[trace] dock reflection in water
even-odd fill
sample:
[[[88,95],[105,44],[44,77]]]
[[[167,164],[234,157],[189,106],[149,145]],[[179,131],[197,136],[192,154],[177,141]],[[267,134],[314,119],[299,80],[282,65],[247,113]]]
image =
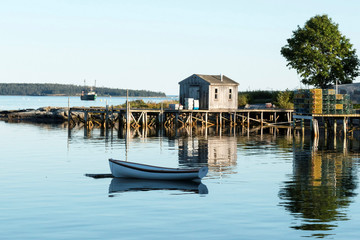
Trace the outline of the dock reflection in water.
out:
[[[185,138],[181,138],[178,140],[179,152],[179,164],[189,167],[197,167],[203,164],[207,164],[212,175],[225,174],[229,174],[233,173],[236,166],[237,154],[237,137],[225,136],[220,137],[218,136],[212,136],[214,137],[200,138],[202,137]]]
[[[343,144],[337,140],[332,140],[332,143],[339,142],[336,144],[329,144],[329,142],[324,140],[311,142],[310,139],[298,141],[294,139],[293,150],[293,173],[289,180],[285,182],[279,193],[279,196],[281,200],[280,204],[294,216],[297,223],[290,227],[299,230],[311,231],[311,236],[316,237],[323,237],[331,234],[330,230],[336,229],[338,221],[344,221],[348,220],[346,210],[356,195],[355,191],[358,182],[356,165],[354,162],[354,154],[358,155],[358,153],[351,153],[351,148],[342,148]],[[347,143],[353,146],[353,143]]]
[[[114,197],[116,193],[131,192],[141,191],[164,190],[174,190],[189,193],[204,194],[208,194],[208,190],[205,184],[200,182],[190,181],[171,181],[157,180],[141,179],[119,178],[112,178],[109,188],[109,197]]]

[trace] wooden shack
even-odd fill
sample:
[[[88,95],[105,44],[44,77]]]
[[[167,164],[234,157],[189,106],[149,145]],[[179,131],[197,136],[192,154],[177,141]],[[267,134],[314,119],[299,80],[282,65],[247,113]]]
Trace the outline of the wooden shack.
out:
[[[180,88],[179,96],[179,100],[181,105],[185,106],[185,101],[190,98],[199,101],[199,109],[204,110],[214,110],[223,109],[234,110],[238,108],[238,83],[224,75],[206,75],[194,74],[179,82]]]

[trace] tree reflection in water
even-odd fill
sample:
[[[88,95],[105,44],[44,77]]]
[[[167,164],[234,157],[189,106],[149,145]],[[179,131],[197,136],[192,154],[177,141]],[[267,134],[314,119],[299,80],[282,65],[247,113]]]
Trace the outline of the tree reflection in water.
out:
[[[348,220],[345,209],[349,206],[354,196],[357,183],[357,176],[355,166],[353,163],[354,154],[350,152],[349,146],[355,146],[352,143],[343,145],[339,140],[326,141],[318,143],[318,139],[313,142],[309,139],[294,139],[293,148],[293,173],[289,181],[285,182],[279,193],[279,197],[283,201],[279,203],[293,214],[296,220],[301,222],[290,227],[299,230],[318,231],[311,236],[315,237],[322,237],[329,235],[326,231],[332,230],[337,227],[337,221],[343,221]]]

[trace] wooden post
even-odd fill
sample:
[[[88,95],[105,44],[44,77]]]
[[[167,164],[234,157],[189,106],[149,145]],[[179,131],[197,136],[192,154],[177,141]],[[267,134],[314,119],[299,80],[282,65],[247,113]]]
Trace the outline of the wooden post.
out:
[[[126,128],[129,129],[130,129],[130,105],[128,99],[128,89],[127,91],[126,106]]]
[[[84,111],[84,122],[85,128],[88,128],[88,112],[86,111]]]
[[[236,135],[236,124],[237,126],[236,122],[237,118],[236,120],[236,112],[234,112],[233,115],[233,133],[235,137]]]
[[[296,120],[294,118],[292,125],[294,133],[295,132],[296,126]]]
[[[301,119],[301,130],[303,136],[305,132],[304,119]]]
[[[106,104],[105,117],[105,127],[107,130],[108,126],[109,115],[108,108],[108,103],[106,100]]]
[[[71,115],[70,104],[70,100],[68,96],[68,127],[70,130],[70,121]]]
[[[145,113],[145,126],[147,129],[148,125],[148,115],[146,111]]]
[[[207,129],[208,125],[208,112],[206,112],[205,115],[205,126]]]
[[[337,124],[337,120],[338,119],[334,118],[333,129],[334,127],[333,132],[334,130],[334,136],[336,136]]]
[[[141,124],[144,129],[145,123],[145,112],[142,112],[141,117]]]
[[[247,112],[247,127],[249,130],[250,124],[250,112]]]
[[[288,112],[288,122],[291,122],[292,118],[292,116],[290,112]]]
[[[343,125],[344,137],[346,137],[347,133],[347,119],[345,116],[343,120]]]
[[[220,111],[219,116],[220,128],[222,128],[222,114]]]
[[[207,124],[206,122],[205,133],[205,139],[207,139],[208,135],[208,129]],[[206,113],[206,115],[207,115],[207,114]]]
[[[328,127],[327,119],[325,120],[324,121],[324,129],[325,139],[327,137],[327,133]]]
[[[124,127],[123,114],[121,114],[120,110],[119,113],[118,117],[119,125],[119,132],[120,130],[121,129]]]
[[[177,113],[179,112],[175,113],[175,122],[174,125],[176,129],[178,125],[179,113]]]
[[[68,129],[72,128],[70,127],[71,121],[71,110],[69,107],[68,114]]]
[[[261,129],[263,126],[263,111],[261,111]]]
[[[313,119],[312,121],[314,133],[314,138],[318,138],[319,136],[319,130],[318,123],[317,119]]]
[[[189,124],[192,129],[193,126],[191,125],[193,125],[192,112],[191,112],[189,116]]]
[[[237,124],[237,114],[238,113],[234,112],[234,126],[238,125]]]
[[[327,145],[327,139],[328,135],[327,137],[328,133],[328,123],[327,118],[324,119],[323,117],[324,129],[324,136],[325,148]]]
[[[277,120],[277,116],[275,115],[277,115],[275,111],[274,113],[274,121],[276,124]]]
[[[162,126],[163,126],[164,122],[164,116],[163,103],[161,103],[161,109],[159,115],[159,125]],[[174,123],[177,124],[177,121]]]

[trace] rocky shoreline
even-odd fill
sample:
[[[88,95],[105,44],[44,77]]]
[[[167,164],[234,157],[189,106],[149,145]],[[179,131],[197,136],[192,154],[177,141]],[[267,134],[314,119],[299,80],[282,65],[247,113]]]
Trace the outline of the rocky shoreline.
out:
[[[68,108],[46,107],[41,107],[43,108],[33,109],[10,110],[0,111],[0,120],[12,122],[19,122],[23,121],[24,122],[45,123],[49,123],[60,124],[66,122],[68,119]]]
[[[7,110],[0,111],[0,121],[10,122],[14,123],[19,122],[23,122],[39,124],[63,124],[70,125],[70,127],[79,126],[83,126],[88,120],[88,127],[92,128],[92,127],[96,126],[103,127],[105,118],[103,115],[98,113],[86,114],[82,111],[71,111],[71,116],[69,122],[69,108],[65,107],[43,107],[36,109]],[[118,113],[113,113],[109,119],[113,120],[118,117]],[[98,107],[97,110],[105,112],[106,108]]]

